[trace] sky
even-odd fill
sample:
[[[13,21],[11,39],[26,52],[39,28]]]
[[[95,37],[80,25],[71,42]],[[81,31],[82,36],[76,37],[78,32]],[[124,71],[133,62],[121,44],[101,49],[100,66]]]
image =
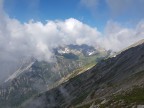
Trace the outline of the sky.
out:
[[[5,1],[5,5],[4,7],[6,11],[10,16],[18,19],[22,22],[25,22],[31,19],[38,20],[44,22],[47,20],[54,20],[59,19],[64,20],[70,18],[75,18],[92,26],[98,26],[102,28],[105,22],[106,24],[107,16],[106,18],[101,15],[100,17],[93,15],[92,9],[93,7],[94,6],[90,3],[87,7],[87,3],[83,0],[82,1],[78,0],[7,0]],[[105,9],[105,5],[102,1],[103,7],[99,7],[103,10],[102,11],[107,10]],[[98,4],[95,1],[98,1],[96,0],[91,0],[92,2],[94,1],[94,4]],[[100,14],[99,10],[98,13],[96,12],[98,14]],[[94,10],[95,12],[95,7]],[[101,21],[99,20],[102,19]],[[105,11],[104,13],[106,13]]]
[[[97,48],[101,47],[107,50],[119,51],[140,40],[144,38],[144,0],[56,0],[0,0],[0,70],[0,81],[5,78],[13,72],[20,65],[20,61],[25,60],[28,58],[33,57],[39,60],[43,60],[51,62],[54,60],[53,48],[63,45],[76,44],[80,45],[83,44],[87,44]]]
[[[144,8],[143,6],[144,4],[144,0],[5,0],[4,3],[4,8],[11,18],[15,18],[22,22],[26,22],[32,19],[39,21],[45,22],[47,20],[64,20],[70,18],[74,18],[87,24],[93,27],[97,27],[99,31],[103,31],[104,28],[108,20],[113,20],[125,24],[125,26],[132,26],[136,23],[143,18],[144,14],[143,12]]]

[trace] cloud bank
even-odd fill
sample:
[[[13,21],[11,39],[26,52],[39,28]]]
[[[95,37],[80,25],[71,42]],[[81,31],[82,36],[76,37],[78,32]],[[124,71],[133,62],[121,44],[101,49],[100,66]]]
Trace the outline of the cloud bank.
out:
[[[85,24],[77,19],[71,18],[64,20],[50,20],[45,23],[39,22],[41,21],[36,21],[30,20],[29,22],[23,23],[22,23],[16,19],[13,19],[8,16],[4,11],[2,7],[2,0],[0,3],[0,58],[0,77],[2,74],[4,79],[8,74],[14,71],[17,67],[20,59],[25,58],[33,57],[39,60],[44,60],[49,61],[53,58],[53,54],[52,49],[56,47],[61,45],[76,44],[86,44],[91,45],[95,47],[102,47],[108,50],[110,49],[114,51],[118,51],[122,49],[139,40],[144,38],[144,21],[140,21],[135,27],[136,28],[127,28],[122,26],[118,23],[113,21],[108,21],[105,28],[105,32],[103,33],[102,33],[95,28],[89,26],[89,25]]]

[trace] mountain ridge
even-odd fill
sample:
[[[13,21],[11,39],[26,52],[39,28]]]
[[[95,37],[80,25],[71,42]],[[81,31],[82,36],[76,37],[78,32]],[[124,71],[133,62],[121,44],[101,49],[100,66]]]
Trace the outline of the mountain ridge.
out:
[[[117,101],[112,99],[116,99],[111,97],[120,95],[121,96],[125,95],[131,91],[128,89],[137,90],[135,86],[143,87],[144,83],[144,80],[142,76],[144,76],[144,44],[142,43],[128,49],[122,52],[118,55],[116,57],[110,58],[106,60],[103,60],[91,69],[73,78],[53,89],[44,93],[38,95],[38,96],[34,97],[32,101],[25,105],[23,106],[30,108],[29,106],[33,105],[34,106],[35,101],[39,100],[40,101],[39,105],[35,106],[37,107],[41,106],[41,108],[80,108],[76,106],[81,106],[81,108],[84,108],[81,105],[87,103],[91,106],[94,101],[94,106],[98,105],[102,107],[102,106],[106,105],[109,107],[114,107],[112,106],[119,107],[132,107],[135,105],[142,104],[144,101],[140,103],[137,99],[135,104],[133,101],[122,99],[121,98]],[[121,102],[118,101],[123,101],[123,105]],[[140,99],[142,100],[144,98],[140,98],[139,101]],[[132,103],[127,103],[130,101]],[[96,102],[96,101],[100,101],[101,102]],[[89,108],[90,107],[85,107],[85,108]]]
[[[99,58],[99,60],[100,60],[104,58],[106,56],[110,54],[106,52],[102,53],[98,51],[92,55],[90,55],[86,52],[94,52],[97,50],[92,47],[85,45],[80,46],[74,45],[70,45],[72,46],[61,47],[55,50],[56,59],[55,61],[57,62],[53,62],[39,61],[34,59],[34,58],[31,60],[21,60],[22,62],[20,66],[17,71],[14,72],[0,87],[0,104],[2,108],[2,106],[5,108],[7,105],[13,108],[14,106],[18,106],[22,102],[37,94],[48,90],[54,87],[53,84],[54,83],[58,82],[58,86],[59,84],[63,83],[63,78],[66,79],[66,76],[74,71],[78,71],[82,69],[82,70],[89,64],[95,64]],[[65,49],[69,52],[60,53],[56,53],[60,50],[65,51]],[[72,52],[77,52],[76,51],[80,53],[74,53]],[[62,82],[60,83],[58,81]]]

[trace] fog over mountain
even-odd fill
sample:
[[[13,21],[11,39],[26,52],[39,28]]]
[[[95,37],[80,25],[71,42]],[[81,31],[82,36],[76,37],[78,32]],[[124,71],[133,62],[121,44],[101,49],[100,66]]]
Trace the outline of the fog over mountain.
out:
[[[53,61],[54,60],[53,53],[53,48],[55,48],[59,46],[73,44],[79,44],[77,45],[85,44],[93,46],[97,48],[97,47],[101,47],[107,50],[119,51],[124,48],[141,39],[144,38],[144,21],[142,20],[138,22],[134,28],[128,28],[123,26],[119,23],[111,20],[107,22],[104,32],[99,31],[96,27],[92,27],[74,18],[70,18],[63,20],[49,20],[45,23],[44,23],[40,21],[35,21],[32,19],[28,22],[22,23],[17,19],[9,17],[9,16],[5,11],[3,8],[3,1],[1,0],[0,3],[0,70],[1,68],[0,74],[0,78],[1,80],[11,73],[11,71],[16,69],[21,59],[33,57],[39,60]]]

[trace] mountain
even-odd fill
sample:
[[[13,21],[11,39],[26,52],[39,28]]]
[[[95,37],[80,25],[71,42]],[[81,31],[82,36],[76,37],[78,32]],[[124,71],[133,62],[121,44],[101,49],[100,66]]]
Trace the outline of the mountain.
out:
[[[22,104],[20,108],[107,108],[133,108],[138,107],[144,105],[144,43],[142,42],[135,46],[128,48],[130,49],[125,50],[115,57],[110,58],[102,60],[96,65],[92,68],[76,76],[71,78],[67,81],[59,85],[58,86],[40,94],[32,98],[26,102]]]
[[[143,39],[141,40],[140,40],[137,42],[127,47],[120,51],[116,53],[113,54],[116,55],[117,55],[124,51],[133,47],[135,47],[139,45],[144,43],[144,39]]]
[[[5,108],[10,106],[11,108],[16,107],[30,98],[40,93],[48,90],[59,84],[59,82],[63,82],[63,78],[64,79],[68,78],[67,75],[71,75],[71,73],[74,73],[78,71],[83,71],[90,67],[95,66],[96,62],[108,57],[111,54],[105,50],[96,49],[93,47],[86,45],[70,45],[66,46],[61,46],[57,48],[53,49],[53,51],[55,55],[55,62],[39,61],[34,58],[26,59],[21,60],[21,64],[19,68],[10,76],[6,79],[4,83],[0,86],[0,104],[1,108]]]

